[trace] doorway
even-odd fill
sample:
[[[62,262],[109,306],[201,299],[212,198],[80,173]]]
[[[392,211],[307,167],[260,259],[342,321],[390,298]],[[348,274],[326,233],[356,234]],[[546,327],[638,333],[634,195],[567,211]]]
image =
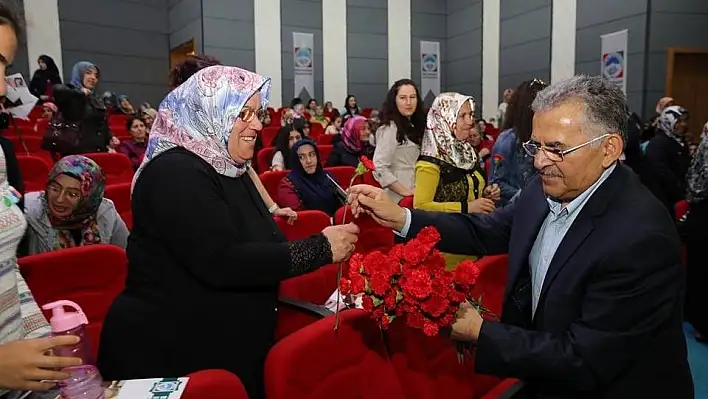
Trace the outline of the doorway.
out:
[[[691,116],[689,126],[692,141],[698,142],[703,125],[708,121],[708,75],[708,49],[684,48],[672,47],[668,49],[666,85],[665,91],[667,96],[674,98],[675,102],[689,110]]]
[[[190,40],[174,48],[170,52],[170,70],[190,56],[195,55],[195,48],[194,39]]]

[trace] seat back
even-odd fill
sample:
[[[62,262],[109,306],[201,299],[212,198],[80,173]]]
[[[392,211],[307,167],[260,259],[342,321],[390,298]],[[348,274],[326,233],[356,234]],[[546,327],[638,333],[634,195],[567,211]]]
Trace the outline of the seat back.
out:
[[[278,202],[278,187],[281,181],[290,171],[267,171],[260,174],[259,177],[266,190],[270,196],[274,201]]]
[[[334,320],[333,315],[318,321],[284,338],[271,349],[266,360],[265,373],[266,397],[270,399],[329,399],[333,398],[346,399],[362,398],[377,399],[401,399],[405,397],[386,352],[381,332],[375,322],[363,310],[354,309],[341,312],[339,316],[339,329],[333,332]]]
[[[81,306],[89,321],[87,333],[92,345],[94,358],[96,358],[103,321],[112,302],[123,289],[127,272],[127,260],[125,252],[122,248],[113,245],[99,244],[54,251],[29,256],[18,259],[20,269],[38,305],[42,305],[59,300],[72,300]],[[45,312],[45,316],[50,317],[50,312]]]
[[[320,163],[324,165],[329,158],[333,150],[333,145],[318,145],[318,149],[320,154]]]
[[[273,155],[275,151],[275,147],[265,147],[258,151],[257,156],[257,164],[259,169],[258,172],[263,173],[267,172],[270,168]]]
[[[126,155],[118,153],[87,153],[82,155],[90,158],[96,162],[103,172],[106,178],[106,184],[132,183],[134,172],[133,166],[131,160]]]
[[[105,189],[104,196],[112,201],[117,211],[125,223],[129,230],[132,228],[132,218],[131,195],[131,189],[132,183],[123,183],[119,184],[115,184],[107,185]]]
[[[247,399],[249,398],[245,388],[238,376],[225,370],[215,369],[210,370],[205,370],[192,373],[186,376],[189,380],[181,397],[183,399],[201,399],[205,398],[214,399]]]
[[[22,178],[24,184],[25,192],[38,191],[44,190],[46,186],[50,170],[50,166],[42,158],[31,155],[16,155]]]
[[[324,168],[325,171],[331,174],[341,187],[346,190],[348,188],[355,173],[355,168],[350,166],[334,166]]]
[[[264,148],[271,147],[273,146],[274,142],[273,142],[279,131],[281,127],[279,125],[275,126],[271,125],[271,126],[263,128],[261,132],[261,141]],[[280,119],[278,115],[278,120]]]
[[[405,196],[399,201],[398,205],[405,208],[412,209],[414,208],[414,197],[412,196]]]
[[[297,220],[291,225],[287,224],[287,219],[278,217],[275,218],[276,223],[285,236],[288,241],[291,241],[305,238],[319,233],[325,228],[331,225],[330,217],[324,212],[316,210],[297,211],[298,216]]]
[[[481,297],[483,305],[493,313],[500,317],[502,309],[503,301],[508,275],[508,255],[497,255],[495,256],[485,256],[476,261],[480,271],[477,282],[472,294],[476,298]]]
[[[372,219],[369,215],[363,214],[354,220],[350,211],[346,211],[347,215],[346,220],[344,220],[345,206],[337,210],[334,219],[336,225],[343,224],[343,221],[348,222],[353,222],[360,228],[359,240],[356,244],[356,252],[366,253],[377,250],[385,251],[391,248],[394,244],[394,235],[391,229],[381,226]]]

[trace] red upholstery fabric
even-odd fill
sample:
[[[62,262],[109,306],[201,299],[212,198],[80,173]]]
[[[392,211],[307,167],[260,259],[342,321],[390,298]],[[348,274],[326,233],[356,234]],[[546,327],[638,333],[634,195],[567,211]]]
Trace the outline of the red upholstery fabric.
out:
[[[103,172],[106,178],[106,184],[132,183],[134,172],[133,166],[131,160],[126,155],[119,153],[87,153],[83,155],[90,158],[96,162]]]
[[[496,256],[486,256],[481,258],[476,262],[480,269],[480,274],[477,281],[477,284],[473,292],[475,298],[481,297],[484,305],[492,312],[498,316],[501,316],[503,300],[508,274],[508,255],[498,255]]]
[[[275,147],[265,147],[260,150],[257,154],[257,158],[258,172],[261,173],[265,173],[269,171],[274,151],[275,151]]]
[[[263,128],[261,132],[261,141],[264,148],[270,147],[274,144],[273,141],[277,135],[278,131],[282,127],[278,125],[276,126],[271,126]],[[278,121],[280,118],[278,115]]]
[[[381,332],[373,320],[362,310],[355,309],[341,312],[338,331],[333,331],[334,317],[329,317],[318,321],[286,337],[272,348],[266,360],[265,373],[266,396],[270,399],[353,399],[357,398],[378,399],[403,399],[405,396],[387,356]]]
[[[675,216],[677,220],[681,218],[688,211],[690,207],[690,203],[686,200],[678,201],[675,205]]]
[[[97,353],[102,324],[109,307],[117,295],[123,290],[127,271],[127,261],[125,252],[122,248],[112,245],[101,244],[48,252],[24,257],[18,260],[20,269],[39,306],[58,300],[72,300],[81,306],[89,321],[87,332],[92,344],[94,359]],[[45,312],[46,317],[50,316],[50,312]]]
[[[414,205],[414,197],[412,196],[406,196],[401,199],[398,204],[399,206],[410,209],[413,209]]]
[[[375,187],[381,187],[379,183],[375,179],[372,172],[368,172],[362,176],[362,184],[366,184],[371,185]]]
[[[484,166],[485,168],[486,179],[489,180],[491,173],[492,169],[491,162],[491,156],[485,160]]]
[[[325,168],[325,171],[329,172],[335,179],[344,190],[347,190],[350,184],[352,178],[355,172],[355,168],[350,166],[335,166]]]
[[[328,160],[330,155],[333,150],[333,145],[318,145],[318,148],[320,153],[321,163],[324,165],[327,160]]]
[[[290,171],[267,171],[260,174],[259,177],[266,190],[274,201],[278,202],[278,186],[283,177],[287,175]],[[259,160],[259,165],[261,165],[260,162],[260,157]]]
[[[320,145],[332,145],[332,141],[335,136],[336,138],[336,135],[330,134],[322,134],[317,137],[317,144]]]
[[[324,135],[325,131],[324,127],[319,123],[313,123],[315,124],[311,124],[310,134],[311,135],[309,136],[318,141],[320,136]]]
[[[104,196],[113,202],[119,214],[125,223],[129,230],[132,229],[132,218],[131,195],[131,187],[132,183],[124,183],[120,184],[106,185]]]
[[[120,125],[125,126],[129,117],[129,115],[121,114],[113,114],[109,116],[109,125]]]
[[[275,218],[276,223],[280,229],[285,235],[288,241],[296,240],[308,237],[319,233],[325,228],[331,225],[330,218],[327,214],[321,211],[311,210],[297,212],[298,216],[297,220],[291,225],[287,225],[287,219],[278,217]]]
[[[376,250],[386,251],[394,245],[394,235],[391,229],[386,228],[379,225],[368,215],[361,215],[356,220],[352,217],[351,212],[347,212],[346,223],[353,222],[360,228],[359,240],[356,245],[356,252],[361,252],[365,253]],[[345,207],[341,207],[335,214],[335,224],[342,224]]]
[[[318,305],[324,305],[329,296],[334,292],[337,287],[337,265],[332,264],[323,267],[313,272],[285,280],[280,285],[279,296],[294,299]],[[303,311],[284,306],[278,307],[278,317],[276,333],[276,339],[280,340],[289,335],[319,320],[319,316],[308,314]]]
[[[45,160],[39,157],[31,155],[17,155],[18,163],[22,178],[25,188],[25,192],[37,191],[41,191],[45,189],[50,169],[50,167]]]
[[[248,395],[241,381],[236,375],[224,370],[214,369],[216,370],[206,370],[188,374],[189,380],[181,399],[249,399]]]

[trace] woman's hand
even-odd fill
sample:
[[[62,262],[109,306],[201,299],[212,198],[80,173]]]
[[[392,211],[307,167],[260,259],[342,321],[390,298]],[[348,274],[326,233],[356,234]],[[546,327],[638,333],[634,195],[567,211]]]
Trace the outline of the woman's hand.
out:
[[[486,198],[490,199],[494,201],[499,201],[501,198],[501,191],[498,185],[496,184],[493,184],[486,186],[483,193],[483,197]]]
[[[81,90],[84,94],[85,95],[90,95],[92,91],[91,90],[84,87],[82,87]]]
[[[490,154],[490,150],[487,148],[483,148],[479,151],[478,156],[479,154],[479,158],[484,158],[488,155]]]
[[[108,146],[114,149],[117,148],[120,144],[121,143],[120,141],[117,137],[113,136],[110,141]]]
[[[0,345],[0,388],[14,390],[46,391],[54,387],[55,382],[40,382],[44,381],[60,381],[69,377],[67,373],[55,370],[67,367],[81,365],[81,358],[52,356],[48,354],[51,349],[60,346],[72,345],[79,342],[79,338],[75,336],[56,336],[58,337],[14,341]]]
[[[293,225],[295,221],[296,221],[298,216],[296,212],[289,207],[285,207],[287,208],[279,208],[273,212],[273,215],[285,218],[287,218],[287,224],[289,225]]]
[[[486,214],[490,213],[494,211],[495,207],[494,201],[488,198],[481,198],[468,203],[468,214],[476,214],[474,213],[482,214]]]
[[[344,225],[330,226],[322,230],[322,234],[326,237],[330,245],[332,253],[332,263],[338,263],[347,260],[354,251],[356,243],[358,239],[359,227],[352,223]]]

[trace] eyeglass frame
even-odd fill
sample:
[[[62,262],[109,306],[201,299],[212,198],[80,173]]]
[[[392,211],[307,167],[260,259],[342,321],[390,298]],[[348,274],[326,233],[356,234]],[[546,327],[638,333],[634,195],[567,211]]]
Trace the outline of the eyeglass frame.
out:
[[[257,117],[260,123],[264,123],[266,115],[268,114],[268,111],[262,108],[255,110],[245,105],[238,114],[238,118],[246,123],[250,123]]]
[[[603,139],[611,135],[611,133],[605,133],[605,134],[568,149],[562,150],[555,150],[555,151],[540,145],[538,145],[530,140],[522,143],[522,147],[528,156],[535,157],[539,152],[539,150],[544,152],[547,158],[554,162],[563,162],[566,156],[595,142]],[[536,148],[536,154],[532,154],[528,147],[529,146],[533,146],[533,148]],[[558,156],[560,159],[556,161],[552,156]],[[550,157],[549,154],[553,154]]]

